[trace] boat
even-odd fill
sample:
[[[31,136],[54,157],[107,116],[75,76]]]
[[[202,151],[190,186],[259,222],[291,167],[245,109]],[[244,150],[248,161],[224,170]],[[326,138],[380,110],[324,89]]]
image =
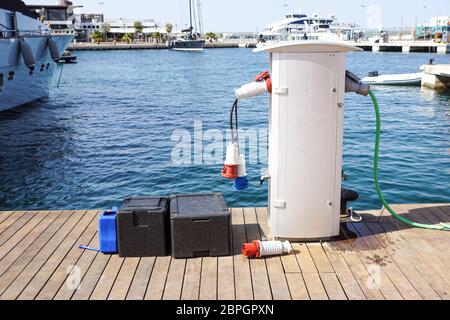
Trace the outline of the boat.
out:
[[[419,86],[421,85],[423,73],[422,72],[416,73],[401,74],[383,75],[379,75],[377,71],[369,73],[369,76],[362,79],[361,82],[372,85],[389,85],[412,86]]]
[[[62,54],[73,39],[74,34],[66,34],[52,35],[51,29],[44,25],[26,6],[21,0],[1,0],[0,5],[0,111],[6,110],[41,99],[49,97],[49,90],[51,79]]]
[[[50,29],[53,35],[64,34],[70,34],[77,35],[75,27],[75,14],[74,10],[78,8],[82,8],[82,6],[78,6],[74,5],[71,1],[65,0],[58,0],[58,3],[53,5],[43,5],[41,4],[27,5],[27,8],[45,25]]]
[[[310,16],[298,9],[295,12],[286,14],[282,20],[270,24],[265,27],[259,35],[259,42],[267,42],[294,41],[310,40],[335,41],[358,41],[364,37],[364,32],[358,29],[355,24],[346,24],[338,23],[336,15],[331,14],[327,17],[322,17],[318,14],[314,14]]]
[[[188,29],[182,30],[180,37],[175,37],[171,39],[167,42],[167,46],[170,50],[181,51],[204,51],[205,41],[202,36],[201,23],[201,13],[199,9],[195,11],[194,0],[189,0],[189,12],[190,26]],[[197,17],[198,15],[199,26],[200,30],[196,30],[193,25],[193,15]]]
[[[77,63],[77,56],[74,56],[71,51],[67,50],[62,54],[62,55],[59,61],[59,63],[64,64],[73,64]]]

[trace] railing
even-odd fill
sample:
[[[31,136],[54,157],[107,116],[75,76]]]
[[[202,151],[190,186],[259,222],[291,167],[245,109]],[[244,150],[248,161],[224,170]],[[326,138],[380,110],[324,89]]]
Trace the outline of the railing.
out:
[[[53,33],[52,32],[51,30],[18,30],[4,29],[0,28],[0,39],[9,39],[25,37],[40,37],[49,36]],[[2,24],[1,27],[5,27]]]

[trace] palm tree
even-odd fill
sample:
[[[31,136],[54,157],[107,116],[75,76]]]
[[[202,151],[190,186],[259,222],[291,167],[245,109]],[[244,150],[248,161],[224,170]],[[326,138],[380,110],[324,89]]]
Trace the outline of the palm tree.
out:
[[[105,39],[107,42],[108,38],[108,33],[109,33],[111,29],[111,25],[108,23],[104,23],[102,27],[103,34],[105,35]]]
[[[211,43],[214,39],[214,41],[217,41],[218,37],[217,34],[213,33],[214,32],[209,32],[205,34],[206,39],[208,39]]]
[[[142,22],[140,21],[135,21],[133,25],[133,26],[135,30],[135,37],[136,37],[143,32],[144,26]]]
[[[155,40],[156,40],[157,44],[158,43],[162,40],[163,40],[163,35],[159,32],[155,32],[151,34],[151,38]]]
[[[133,39],[132,35],[130,34],[124,34],[121,40],[124,42],[128,43],[129,45]]]
[[[95,30],[97,31],[92,32],[91,37],[92,40],[98,44],[102,41],[103,37],[103,36],[102,32]]]
[[[165,29],[168,34],[172,33],[173,29],[173,25],[170,23],[166,23],[165,25]]]

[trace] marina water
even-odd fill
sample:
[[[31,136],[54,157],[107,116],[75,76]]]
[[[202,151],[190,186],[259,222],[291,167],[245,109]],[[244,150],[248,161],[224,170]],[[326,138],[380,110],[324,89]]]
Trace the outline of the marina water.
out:
[[[0,210],[98,209],[120,204],[123,198],[133,195],[169,195],[173,193],[223,192],[229,206],[267,206],[267,185],[260,186],[259,178],[267,166],[264,135],[268,124],[268,96],[241,102],[239,110],[240,128],[258,133],[257,144],[247,143],[247,155],[254,161],[247,168],[251,185],[249,190],[239,193],[233,191],[230,182],[221,178],[222,163],[207,160],[221,155],[207,152],[226,147],[225,141],[209,141],[208,131],[227,139],[228,118],[233,98],[233,88],[248,82],[261,71],[268,69],[268,57],[264,54],[256,54],[248,49],[215,49],[199,54],[165,51],[135,51],[77,52],[79,64],[64,66],[59,89],[54,82],[49,101],[0,113]],[[375,91],[381,104],[383,127],[380,175],[386,199],[392,203],[425,203],[450,202],[450,95],[422,90],[416,87],[377,87]],[[349,179],[344,185],[358,191],[361,197],[353,206],[358,209],[372,209],[380,207],[373,185],[373,147],[375,136],[374,112],[370,99],[354,95],[346,95],[344,170]],[[417,72],[420,66],[433,57],[437,63],[450,63],[450,55],[363,52],[348,54],[348,69],[362,76],[375,69],[384,74]],[[181,132],[188,132],[190,141],[189,155],[183,154],[184,164],[174,161]]]

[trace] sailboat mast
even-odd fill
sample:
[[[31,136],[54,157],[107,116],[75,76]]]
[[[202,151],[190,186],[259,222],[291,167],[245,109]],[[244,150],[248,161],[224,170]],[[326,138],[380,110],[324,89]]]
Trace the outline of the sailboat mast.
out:
[[[190,21],[190,26],[191,34],[193,30],[192,19],[192,0],[189,0],[189,5]]]

